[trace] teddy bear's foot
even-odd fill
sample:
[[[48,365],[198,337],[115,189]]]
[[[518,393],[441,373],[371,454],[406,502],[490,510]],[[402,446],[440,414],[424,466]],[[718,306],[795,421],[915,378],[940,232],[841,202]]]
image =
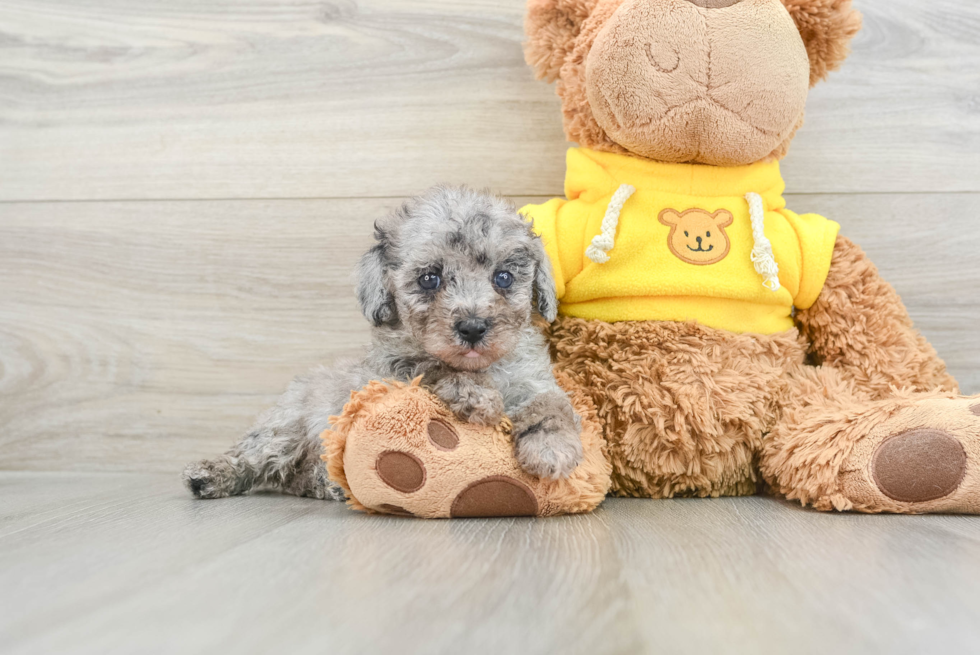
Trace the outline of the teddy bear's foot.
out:
[[[377,513],[429,518],[452,517],[542,516],[589,511],[601,502],[610,485],[610,468],[602,453],[602,442],[597,425],[588,422],[582,434],[586,460],[565,480],[541,480],[522,470],[515,455],[513,440],[505,427],[483,427],[458,420],[436,397],[421,387],[375,382],[353,396],[342,416],[336,418],[333,429],[322,434],[330,477],[346,489],[352,507]]]
[[[857,510],[871,512],[928,513],[980,513],[980,397],[970,398],[933,398],[914,402],[873,428],[867,436],[856,443],[841,467],[838,481],[840,494]]]

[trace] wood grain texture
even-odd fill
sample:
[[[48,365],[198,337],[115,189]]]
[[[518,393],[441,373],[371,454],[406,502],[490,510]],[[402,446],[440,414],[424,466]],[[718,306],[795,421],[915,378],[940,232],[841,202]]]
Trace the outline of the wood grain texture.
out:
[[[5,653],[272,653],[556,653],[597,655],[609,653],[875,653],[972,652],[980,634],[975,618],[980,608],[980,524],[971,517],[880,517],[818,514],[767,498],[654,501],[609,499],[594,515],[540,519],[427,521],[359,515],[337,503],[268,495],[210,501],[193,501],[170,475],[0,473],[0,648]]]
[[[534,81],[521,56],[523,0],[399,0],[152,0],[136,3],[125,0],[1,0],[0,15],[0,200],[197,198],[372,197],[411,195],[440,180],[495,187],[505,194],[552,195],[561,190],[564,145],[558,103],[551,88]],[[866,17],[866,30],[856,39],[852,61],[812,93],[806,122],[785,165],[790,190],[801,193],[980,191],[980,40],[980,5],[972,0],[856,0]]]
[[[275,400],[290,378],[313,365],[349,354],[367,343],[367,325],[356,308],[350,272],[358,256],[369,246],[372,222],[399,204],[397,199],[353,200],[60,203],[0,204],[0,424],[0,469],[174,471],[188,461],[224,450],[247,428],[254,416]],[[913,316],[969,393],[980,393],[980,341],[975,337],[980,287],[980,235],[973,218],[980,214],[980,194],[886,195],[790,196],[789,204],[799,212],[814,211],[839,220],[902,294]]]

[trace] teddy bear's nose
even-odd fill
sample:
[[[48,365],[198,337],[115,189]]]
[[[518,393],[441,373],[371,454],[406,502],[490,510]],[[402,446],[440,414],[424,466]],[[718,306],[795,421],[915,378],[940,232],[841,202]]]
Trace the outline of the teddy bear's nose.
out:
[[[697,6],[710,9],[717,8],[727,8],[740,2],[743,0],[686,0]]]

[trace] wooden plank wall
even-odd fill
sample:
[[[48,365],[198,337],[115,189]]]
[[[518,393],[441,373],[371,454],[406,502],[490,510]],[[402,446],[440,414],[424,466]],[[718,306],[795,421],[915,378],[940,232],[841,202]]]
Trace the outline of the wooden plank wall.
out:
[[[183,462],[227,447],[295,373],[366,343],[366,329],[352,298],[350,267],[370,239],[370,223],[404,198],[440,181],[491,187],[519,201],[561,195],[565,144],[554,90],[534,81],[521,56],[523,0],[6,0],[0,0],[0,469],[176,471]],[[980,392],[980,73],[980,6],[973,0],[856,0],[867,20],[847,67],[811,93],[808,120],[784,166],[792,207],[833,217],[871,254],[968,392]]]

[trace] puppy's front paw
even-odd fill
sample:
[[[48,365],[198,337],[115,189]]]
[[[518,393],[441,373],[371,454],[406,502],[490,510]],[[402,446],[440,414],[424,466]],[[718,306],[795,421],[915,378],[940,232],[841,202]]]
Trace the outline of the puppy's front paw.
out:
[[[504,419],[504,403],[501,393],[495,388],[482,384],[472,375],[455,374],[444,377],[431,388],[459,419],[481,426],[496,426]]]
[[[546,419],[529,427],[521,434],[516,435],[516,456],[519,464],[526,472],[539,478],[556,479],[567,478],[582,461],[583,453],[580,435],[574,431]]]
[[[450,409],[460,418],[470,423],[483,426],[496,426],[504,419],[504,403],[501,394],[495,390],[487,390],[481,393],[471,393],[464,398],[450,404]]]

